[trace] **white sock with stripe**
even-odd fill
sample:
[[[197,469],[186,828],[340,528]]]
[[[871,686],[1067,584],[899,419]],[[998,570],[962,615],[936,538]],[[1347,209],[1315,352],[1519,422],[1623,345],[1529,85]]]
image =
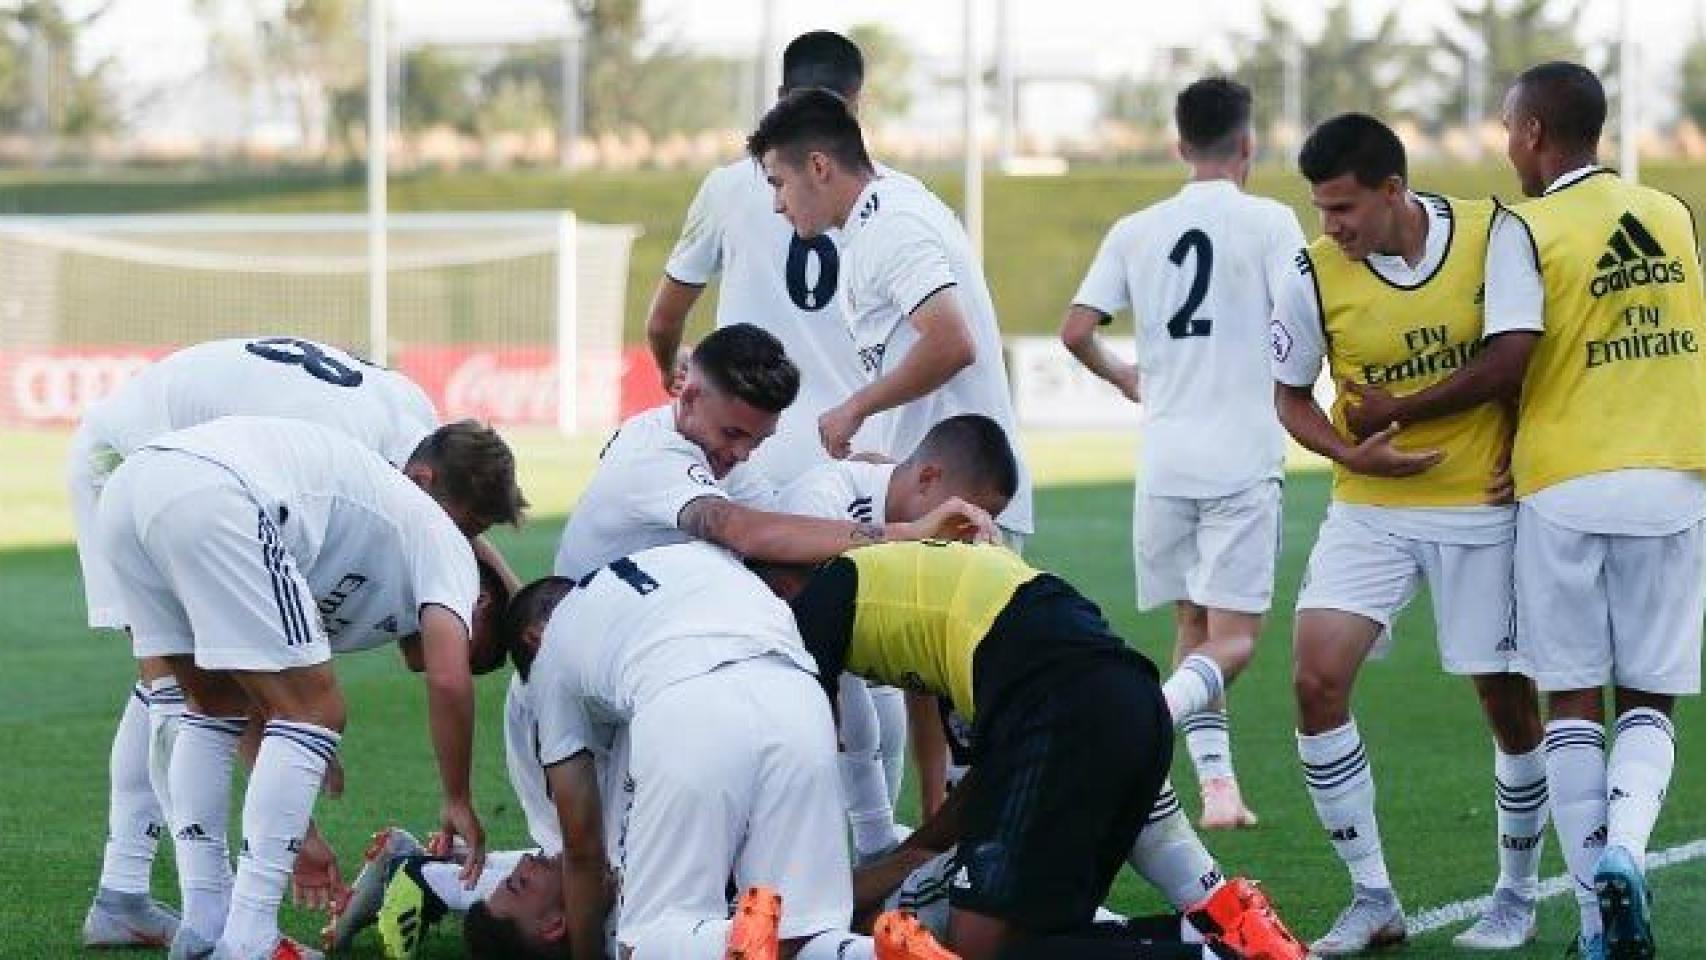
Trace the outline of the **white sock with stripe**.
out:
[[[1126,859],[1133,869],[1161,893],[1178,910],[1185,911],[1199,903],[1225,882],[1221,872],[1185,816],[1170,782],[1164,785]]]
[[[1161,688],[1175,727],[1180,726],[1187,718],[1221,700],[1224,694],[1224,680],[1220,667],[1213,659],[1201,654],[1191,654],[1184,658]]]
[[[1547,723],[1544,743],[1546,768],[1554,824],[1565,863],[1574,881],[1582,934],[1590,936],[1600,933],[1602,925],[1592,879],[1606,840],[1607,782],[1604,729],[1599,724],[1579,719],[1558,719]]]
[[[870,856],[895,845],[894,815],[881,756],[879,720],[869,691],[863,679],[845,672],[840,678],[838,692],[840,751],[837,757],[844,803],[856,854]]]
[[[238,743],[247,723],[244,717],[210,717],[185,710],[181,718],[169,772],[174,851],[182,897],[182,923],[210,943],[216,942],[222,934],[229,910],[232,880],[227,838],[232,776]]]
[[[1514,755],[1495,749],[1495,796],[1500,874],[1497,886],[1512,891],[1525,899],[1534,900],[1538,894],[1539,870],[1549,809],[1544,750],[1538,747],[1528,753]]]
[[[185,695],[176,680],[170,676],[154,680],[148,689],[148,722],[149,740],[146,750],[146,759],[150,779],[162,810],[170,810],[169,772],[171,755],[178,730],[178,723],[185,709]]]
[[[879,686],[869,688],[870,698],[877,716],[879,735],[879,747],[891,807],[897,807],[903,787],[908,735],[908,722],[904,691],[894,687]]]
[[[1311,800],[1338,856],[1346,865],[1355,884],[1369,888],[1390,890],[1391,883],[1384,857],[1376,813],[1376,788],[1355,719],[1342,726],[1316,735],[1297,734],[1298,748]]]
[[[109,757],[109,822],[99,882],[101,889],[130,894],[148,894],[150,887],[150,875],[159,835],[164,828],[165,819],[149,777],[148,752],[148,713],[147,696],[142,683],[132,686],[112,742]]]
[[[1192,714],[1179,723],[1184,733],[1186,746],[1199,782],[1211,779],[1233,779],[1234,775],[1227,713],[1222,709],[1207,708]]]
[[[1608,808],[1607,815],[1607,843],[1626,848],[1643,869],[1650,835],[1662,808],[1675,763],[1675,736],[1673,722],[1661,712],[1648,708],[1637,708],[1621,715],[1616,721],[1616,738],[1612,746],[1607,767]]]
[[[270,949],[280,939],[277,916],[326,771],[342,740],[339,732],[310,723],[276,720],[268,722],[248,785],[243,810],[243,840],[232,896],[230,916],[220,946],[239,957]]]

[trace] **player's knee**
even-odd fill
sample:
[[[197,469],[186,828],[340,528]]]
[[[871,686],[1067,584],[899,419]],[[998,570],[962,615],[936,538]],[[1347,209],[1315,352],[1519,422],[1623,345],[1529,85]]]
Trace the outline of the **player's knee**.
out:
[[[1317,733],[1343,724],[1348,718],[1348,705],[1350,690],[1350,678],[1338,676],[1331,672],[1300,664],[1294,673],[1294,688],[1301,728],[1305,733]]]

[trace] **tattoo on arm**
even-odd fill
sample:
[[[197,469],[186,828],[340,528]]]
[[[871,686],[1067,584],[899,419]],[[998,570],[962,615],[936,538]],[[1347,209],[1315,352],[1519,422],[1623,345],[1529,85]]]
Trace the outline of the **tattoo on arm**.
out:
[[[685,533],[694,538],[718,543],[722,542],[720,536],[734,507],[733,502],[721,496],[707,495],[691,501],[680,512],[677,519],[678,527]]]
[[[850,539],[856,544],[863,545],[883,542],[885,535],[885,528],[883,524],[867,522],[856,522],[850,533]]]

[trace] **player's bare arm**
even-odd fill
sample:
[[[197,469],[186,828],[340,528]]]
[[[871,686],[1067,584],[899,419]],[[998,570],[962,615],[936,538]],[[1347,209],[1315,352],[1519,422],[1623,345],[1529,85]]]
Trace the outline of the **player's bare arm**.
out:
[[[678,528],[694,537],[719,544],[744,557],[778,563],[807,564],[823,562],[851,548],[888,541],[928,539],[992,539],[997,535],[994,521],[986,511],[953,497],[917,521],[902,523],[858,523],[755,510],[721,497],[705,496],[688,503],[678,516]]]
[[[443,798],[440,829],[447,839],[460,835],[467,844],[469,854],[461,877],[465,884],[476,881],[484,864],[485,840],[482,824],[473,808],[471,796],[471,761],[474,723],[474,689],[469,664],[469,630],[456,613],[436,604],[425,604],[420,610],[421,644],[425,667],[430,731],[439,768]]]
[[[1392,442],[1399,428],[1391,425],[1355,444],[1341,436],[1315,400],[1311,389],[1275,382],[1275,407],[1282,425],[1305,448],[1341,464],[1355,472],[1373,476],[1400,477],[1415,475],[1428,470],[1443,458],[1443,452],[1436,450],[1408,451],[1397,448]]]
[[[976,347],[955,286],[949,285],[930,294],[913,311],[909,318],[920,337],[894,368],[851,395],[846,401],[826,412],[819,420],[820,436],[828,453],[843,458],[850,452],[850,439],[868,417],[905,404],[935,391],[976,360]]]
[[[1067,311],[1061,325],[1059,336],[1064,346],[1089,370],[1098,377],[1114,386],[1133,403],[1141,402],[1137,365],[1122,361],[1112,354],[1098,335],[1098,328],[1108,323],[1111,318],[1099,310],[1080,304],[1072,304]]]
[[[661,278],[653,296],[646,325],[646,334],[648,347],[657,365],[664,388],[672,395],[679,391],[679,353],[686,321],[692,309],[703,292],[703,287],[679,282],[666,274]]]
[[[556,807],[564,845],[562,859],[565,920],[568,955],[578,957],[602,956],[605,919],[613,901],[610,870],[604,851],[601,796],[592,753],[583,751],[546,768],[546,778]]]
[[[1539,334],[1528,331],[1510,331],[1493,336],[1470,362],[1446,379],[1409,395],[1396,397],[1377,387],[1352,384],[1347,385],[1358,401],[1346,406],[1347,424],[1355,437],[1364,438],[1393,423],[1404,424],[1438,418],[1490,402],[1511,400],[1518,395]]]

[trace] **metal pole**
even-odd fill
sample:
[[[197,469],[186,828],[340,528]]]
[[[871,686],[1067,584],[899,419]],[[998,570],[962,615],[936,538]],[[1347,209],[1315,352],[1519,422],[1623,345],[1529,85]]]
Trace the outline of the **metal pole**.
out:
[[[982,74],[978,52],[979,25],[978,16],[980,0],[964,0],[963,10],[964,156],[964,195],[962,217],[974,254],[981,262],[983,249],[983,169],[981,148],[982,132]]]
[[[387,11],[386,0],[368,0],[367,176],[366,181],[367,205],[369,297],[369,359],[376,364],[386,364],[388,352],[388,322],[387,173],[389,134],[386,105],[388,80],[386,39]]]
[[[1638,127],[1639,96],[1636,89],[1639,84],[1637,56],[1633,32],[1633,1],[1620,0],[1619,83],[1619,143],[1620,153],[1619,166],[1623,177],[1633,182],[1639,182]]]
[[[559,165],[565,169],[572,169],[576,162],[577,142],[581,138],[584,119],[582,86],[584,67],[581,29],[577,18],[573,17],[562,40],[561,88],[562,94],[559,151]]]
[[[1012,0],[996,0],[997,62],[997,73],[999,88],[998,140],[998,168],[1003,171],[1011,170],[1017,151],[1018,104],[1017,73],[1015,60]]]

